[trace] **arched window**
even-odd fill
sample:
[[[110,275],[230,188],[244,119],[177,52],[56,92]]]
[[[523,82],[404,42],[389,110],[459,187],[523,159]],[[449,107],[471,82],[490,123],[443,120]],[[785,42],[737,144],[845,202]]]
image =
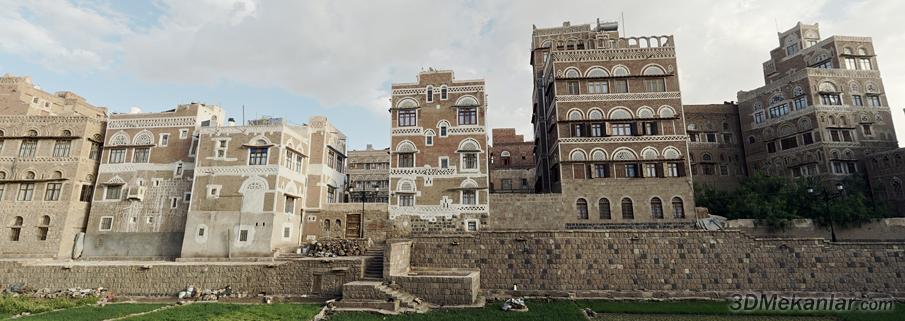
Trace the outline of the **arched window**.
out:
[[[324,232],[328,232],[329,233],[331,226],[331,222],[329,219],[325,219],[323,223],[323,228]]]
[[[712,161],[712,156],[710,154],[706,153],[705,152],[702,156],[702,160],[705,161]]]
[[[626,197],[622,199],[621,204],[622,218],[626,220],[633,220],[634,218],[634,213],[633,204],[632,200]]]
[[[46,215],[44,215],[39,222],[38,231],[38,240],[43,241],[47,240],[49,232],[50,218],[50,216]]]
[[[628,76],[630,75],[629,71],[626,67],[622,66],[618,66],[613,69],[613,75],[618,77],[623,76]]]
[[[567,78],[575,78],[580,77],[580,75],[577,69],[572,68],[565,70],[564,76]]]
[[[749,144],[754,144],[756,140],[754,136],[749,136],[748,138]]]
[[[21,233],[21,229],[23,225],[24,219],[20,216],[16,216],[13,221],[11,225],[10,241],[18,242],[20,239]]]
[[[650,67],[645,68],[642,73],[644,75],[663,75],[666,73],[665,72],[661,67],[657,66],[648,66]]]
[[[63,130],[62,132],[62,136],[66,137],[71,136],[71,131],[69,130]]]
[[[609,73],[604,69],[599,67],[593,67],[586,73],[587,77],[593,78],[597,78],[608,77]]]
[[[426,90],[426,102],[433,102],[433,97],[434,91],[432,86],[428,86]]]
[[[36,130],[29,130],[27,133],[28,136],[38,136],[38,134]]]
[[[577,110],[573,110],[569,112],[568,116],[568,120],[581,120],[583,117],[581,111]]]
[[[653,197],[650,202],[651,210],[651,214],[653,218],[658,219],[663,219],[664,217],[663,212],[663,208],[661,199],[657,197]]]
[[[605,220],[610,220],[611,218],[611,212],[610,203],[608,199],[606,198],[601,198],[598,203],[599,209],[599,215],[600,219]]]
[[[672,200],[672,204],[674,211],[675,218],[685,218],[684,204],[683,203],[682,199],[678,197],[674,197]]]
[[[588,119],[594,120],[598,120],[603,119],[603,115],[601,111],[596,109],[595,109],[588,112]]]
[[[441,95],[441,100],[445,100],[448,99],[448,88],[446,85],[442,85],[444,86],[441,86],[440,97]]]
[[[583,198],[579,198],[576,203],[576,207],[578,216],[578,220],[579,219],[585,220],[589,218],[587,201]]]
[[[511,159],[511,155],[509,151],[502,151],[500,154],[501,159],[502,163],[503,166],[507,166],[510,165]]]

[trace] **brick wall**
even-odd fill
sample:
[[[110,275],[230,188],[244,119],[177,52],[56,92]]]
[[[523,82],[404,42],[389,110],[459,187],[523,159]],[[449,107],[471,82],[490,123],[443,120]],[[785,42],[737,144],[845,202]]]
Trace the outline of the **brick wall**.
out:
[[[117,263],[105,262],[55,263],[25,263],[14,261],[0,261],[0,287],[4,288],[10,284],[26,284],[35,289],[46,288],[56,290],[77,287],[89,288],[104,287],[119,295],[164,296],[174,296],[181,290],[191,285],[201,289],[215,289],[230,286],[236,291],[244,291],[252,295],[262,292],[281,295],[312,295],[322,297],[339,296],[343,283],[360,279],[362,274],[363,258],[339,258],[335,259],[308,259],[280,262],[254,263],[233,262],[213,263],[200,263],[164,262],[142,263],[127,262]]]
[[[525,294],[544,295],[632,296],[639,295],[686,297],[717,297],[745,291],[812,292],[835,292],[851,294],[875,292],[905,297],[905,243],[830,243],[813,239],[755,239],[736,231],[718,232],[673,230],[655,231],[483,232],[467,236],[427,237],[414,238],[411,266],[421,268],[480,268],[482,288],[489,292],[509,290],[515,285]]]

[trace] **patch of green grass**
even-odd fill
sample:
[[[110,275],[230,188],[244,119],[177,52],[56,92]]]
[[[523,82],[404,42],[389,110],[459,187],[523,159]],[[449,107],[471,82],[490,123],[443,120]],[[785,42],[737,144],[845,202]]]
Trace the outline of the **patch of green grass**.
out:
[[[579,307],[571,301],[560,300],[551,302],[539,301],[530,301],[526,302],[529,312],[507,312],[500,309],[501,302],[489,302],[484,308],[456,309],[436,309],[424,314],[406,314],[395,316],[386,316],[377,314],[361,312],[342,312],[330,317],[328,321],[369,321],[376,320],[399,321],[480,321],[484,320],[503,321],[517,320],[538,321],[552,320],[565,321],[586,321]]]
[[[842,313],[837,315],[841,320],[848,321],[898,321],[905,320],[905,304],[897,303],[894,310],[889,312],[876,312],[872,313],[870,312],[858,313],[854,312],[850,313]]]
[[[16,315],[24,312],[28,312],[33,314],[60,309],[66,309],[96,303],[97,297],[89,297],[77,299],[67,298],[43,299],[24,297],[0,296],[0,314]]]
[[[845,321],[896,321],[905,320],[905,304],[896,304],[895,310],[891,312],[850,312],[836,313],[816,311],[812,312],[778,311],[767,311],[735,312],[730,310],[728,301],[673,301],[665,302],[643,301],[617,301],[595,300],[580,300],[575,302],[583,308],[587,307],[598,313],[658,314],[685,314],[708,315],[765,315],[806,316],[834,316]]]
[[[0,312],[0,320],[3,320],[8,318],[13,315],[11,315],[11,314]]]
[[[212,320],[249,321],[262,320],[309,320],[319,311],[320,307],[316,305],[306,304],[282,304],[264,305],[242,304],[202,303],[186,305],[126,319],[132,321],[154,320],[179,321]]]
[[[150,311],[165,306],[164,304],[111,304],[103,307],[97,306],[85,306],[35,315],[20,319],[28,321],[54,321],[58,320],[75,321],[94,321],[120,317],[132,314]]]

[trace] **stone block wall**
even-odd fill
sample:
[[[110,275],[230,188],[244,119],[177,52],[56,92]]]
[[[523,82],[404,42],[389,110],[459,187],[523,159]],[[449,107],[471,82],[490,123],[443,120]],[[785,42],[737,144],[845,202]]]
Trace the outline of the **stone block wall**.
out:
[[[407,292],[435,305],[471,305],[475,303],[478,297],[480,289],[480,272],[474,271],[462,271],[419,269],[412,271],[411,275],[397,276],[389,276],[388,280],[394,282]]]
[[[476,268],[480,270],[484,290],[493,292],[511,290],[515,284],[523,294],[534,295],[639,296],[644,295],[683,297],[720,297],[747,291],[768,291],[804,293],[819,292],[834,292],[855,295],[863,293],[883,293],[905,298],[905,243],[831,243],[815,239],[756,239],[736,231],[657,230],[639,231],[618,230],[614,231],[504,231],[482,232],[471,235],[415,238],[411,258],[412,266],[428,268]]]
[[[309,295],[317,297],[335,297],[340,295],[344,283],[362,278],[364,258],[337,258],[333,259],[307,259],[266,263],[254,262],[191,263],[179,262],[77,262],[64,262],[27,263],[16,261],[0,261],[0,288],[12,284],[24,284],[36,289],[45,288],[56,290],[77,287],[89,288],[104,287],[119,295],[152,296],[174,296],[181,290],[191,285],[201,289],[216,289],[230,286],[236,291],[244,291],[251,295],[262,293],[281,295]]]
[[[821,226],[808,219],[795,219],[785,229],[772,231],[766,227],[757,225],[751,218],[726,221],[730,229],[737,229],[752,236],[768,238],[798,238],[805,237],[831,239],[831,232],[829,227]],[[843,228],[837,226],[835,230],[838,240],[843,241],[905,241],[905,218],[888,218],[864,224],[860,226]]]

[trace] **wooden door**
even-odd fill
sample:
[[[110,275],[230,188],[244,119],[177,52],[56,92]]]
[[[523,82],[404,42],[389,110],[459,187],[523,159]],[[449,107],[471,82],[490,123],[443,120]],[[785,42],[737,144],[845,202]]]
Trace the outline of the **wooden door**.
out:
[[[359,233],[361,226],[361,214],[346,214],[346,223],[345,238],[349,239],[352,238],[359,238]]]

